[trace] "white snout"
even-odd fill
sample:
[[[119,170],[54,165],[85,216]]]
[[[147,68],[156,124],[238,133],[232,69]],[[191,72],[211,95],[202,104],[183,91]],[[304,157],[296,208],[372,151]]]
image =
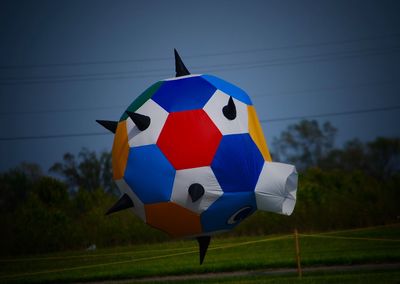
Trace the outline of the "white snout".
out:
[[[263,168],[256,186],[255,192],[257,208],[260,210],[267,211],[287,215],[291,215],[295,207],[298,178],[297,172],[295,166],[283,163],[269,162],[265,162]]]

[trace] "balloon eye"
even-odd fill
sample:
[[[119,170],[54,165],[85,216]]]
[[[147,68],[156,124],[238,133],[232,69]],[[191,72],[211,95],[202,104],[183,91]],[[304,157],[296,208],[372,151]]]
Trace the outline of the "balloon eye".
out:
[[[127,111],[126,112],[131,119],[135,124],[140,131],[144,131],[145,130],[149,127],[151,120],[149,116],[143,115],[138,113]]]
[[[228,103],[228,104],[223,107],[222,111],[225,117],[229,120],[234,120],[236,117],[236,107],[234,102],[232,98],[233,97],[230,97]]]
[[[250,215],[251,211],[252,211],[252,207],[248,206],[242,208],[236,212],[228,219],[227,224],[233,224],[237,223],[241,221]]]
[[[198,200],[203,196],[205,192],[204,188],[201,184],[195,183],[193,184],[191,184],[188,190],[188,192],[192,200],[192,202],[196,202]]]

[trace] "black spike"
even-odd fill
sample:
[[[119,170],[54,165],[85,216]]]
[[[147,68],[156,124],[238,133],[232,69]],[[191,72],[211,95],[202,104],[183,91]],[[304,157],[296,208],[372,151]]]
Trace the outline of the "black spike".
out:
[[[176,77],[187,76],[185,75],[190,75],[190,73],[184,64],[176,49],[174,49],[175,61],[175,62]]]
[[[142,131],[146,130],[149,126],[151,121],[150,117],[145,115],[139,114],[134,112],[126,111],[126,112],[138,128],[141,132]]]
[[[117,121],[101,120],[96,120],[97,124],[98,123],[108,130],[114,133],[115,133],[118,125],[118,123]]]
[[[232,97],[231,95],[228,102],[229,103],[225,106],[224,106],[222,110],[225,117],[230,120],[234,120],[236,117],[236,107]]]
[[[201,236],[196,238],[199,244],[199,248],[200,264],[200,266],[203,262],[208,248],[211,238],[210,236]]]
[[[192,200],[192,202],[195,202],[203,196],[205,192],[204,188],[201,184],[195,183],[189,186],[188,192]]]
[[[116,212],[133,207],[134,207],[133,201],[131,199],[127,194],[125,194],[107,211],[106,215],[112,214],[112,213]]]

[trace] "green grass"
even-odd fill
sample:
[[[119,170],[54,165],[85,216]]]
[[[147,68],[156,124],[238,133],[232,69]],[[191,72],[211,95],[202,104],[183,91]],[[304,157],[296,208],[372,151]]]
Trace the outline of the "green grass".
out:
[[[267,275],[255,275],[235,277],[226,277],[210,279],[175,281],[167,281],[162,283],[177,283],[182,284],[186,283],[190,284],[203,283],[272,283],[276,284],[297,283],[307,284],[320,283],[342,283],[361,284],[392,283],[399,283],[400,277],[400,271],[383,270],[381,271],[359,271],[349,272],[311,273],[304,276],[300,279],[295,275],[273,275],[275,276]],[[161,283],[159,282],[148,282],[151,283]]]
[[[256,236],[213,240],[206,257],[205,262],[201,267],[198,263],[198,250],[196,241],[179,241],[156,244],[100,249],[94,252],[71,252],[3,259],[0,260],[0,282],[15,283],[90,281],[97,280],[133,278],[152,276],[177,275],[210,272],[261,269],[280,267],[295,267],[294,236]],[[303,266],[343,264],[354,264],[384,262],[400,262],[400,224],[391,226],[327,233],[310,236],[300,235],[301,258]],[[349,274],[343,274],[343,281],[352,282],[357,275]],[[336,275],[315,275],[310,278],[310,283],[314,283],[312,278],[325,277],[335,279]],[[258,276],[243,277],[245,282],[259,281]],[[273,277],[278,283],[286,277]],[[297,279],[288,277],[289,281],[297,281]],[[308,276],[301,281],[308,281]],[[370,275],[371,279],[376,276]]]

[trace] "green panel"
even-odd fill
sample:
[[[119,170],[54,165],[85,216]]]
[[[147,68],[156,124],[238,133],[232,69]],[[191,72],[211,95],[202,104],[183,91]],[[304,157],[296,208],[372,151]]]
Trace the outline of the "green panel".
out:
[[[163,83],[163,81],[159,81],[148,88],[131,103],[127,110],[128,111],[134,112],[143,105],[146,101],[150,99],[155,92],[160,88]],[[121,121],[125,120],[129,117],[128,116],[125,111],[119,120]]]

